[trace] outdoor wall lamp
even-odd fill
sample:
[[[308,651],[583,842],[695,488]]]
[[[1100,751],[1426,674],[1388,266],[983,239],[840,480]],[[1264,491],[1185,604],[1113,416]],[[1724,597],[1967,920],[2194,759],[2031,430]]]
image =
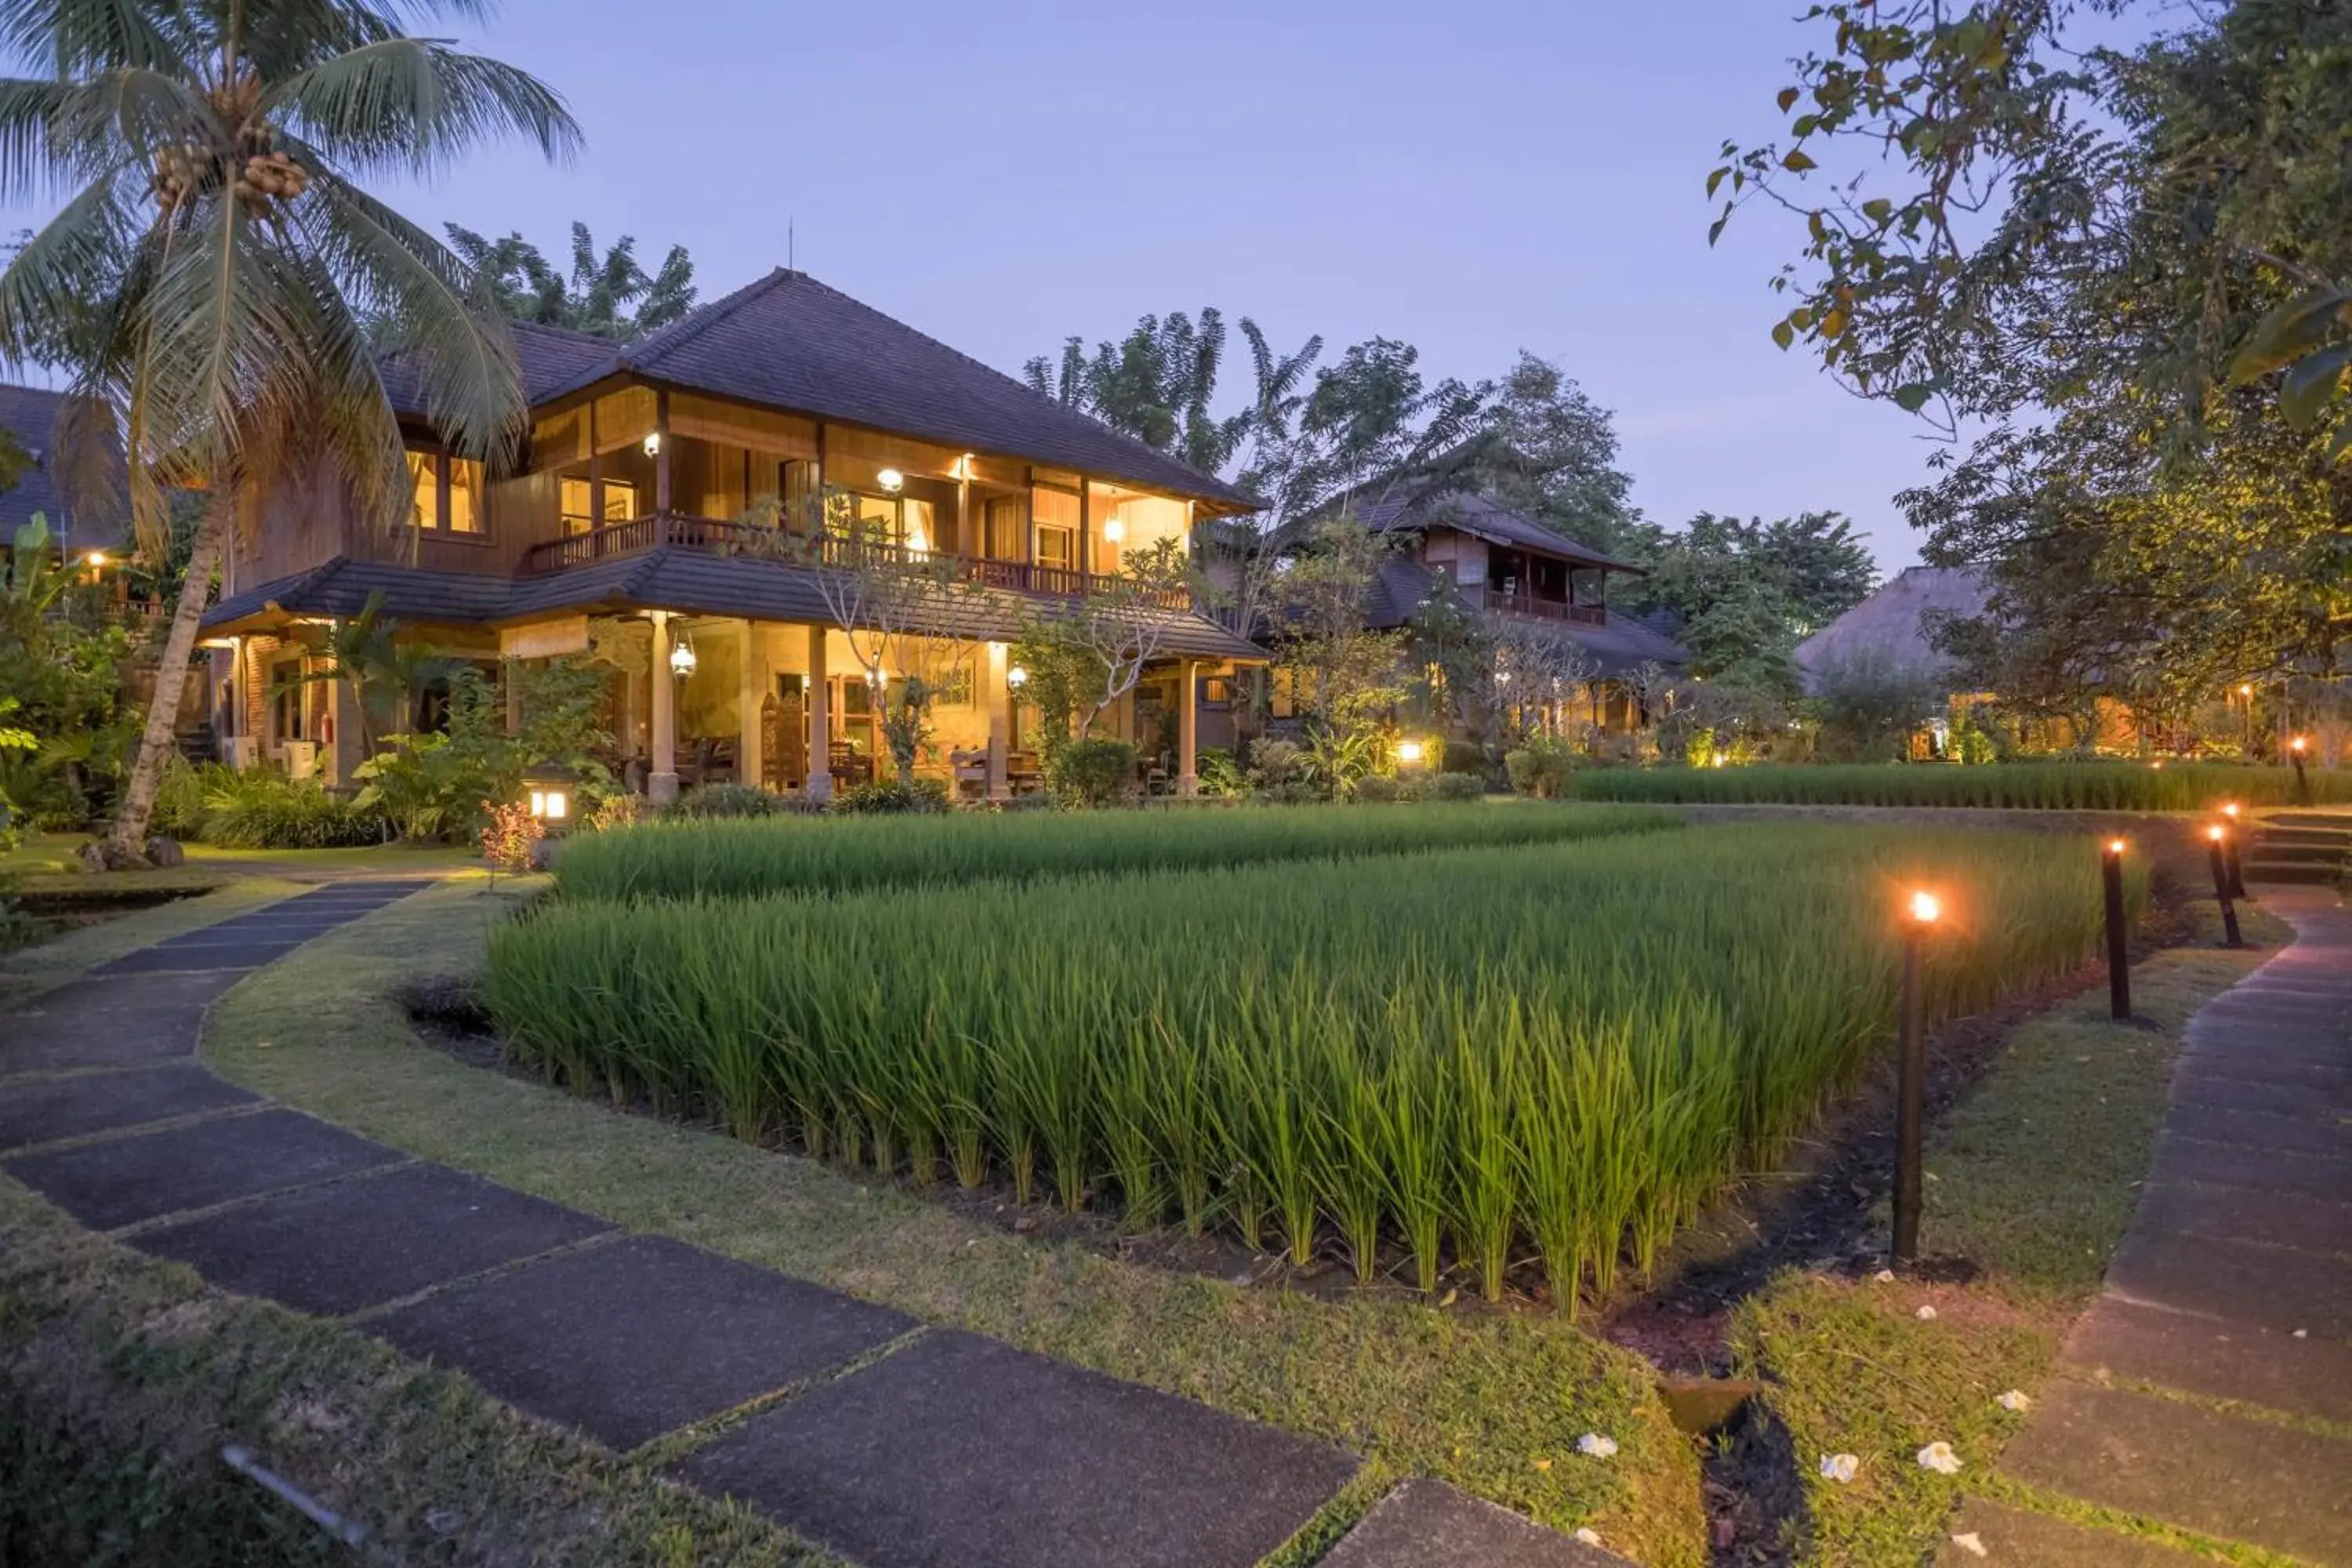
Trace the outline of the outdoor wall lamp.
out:
[[[1103,528],[1103,537],[1108,542],[1118,544],[1123,541],[1125,533],[1124,521],[1115,514],[1106,519]]]
[[[1007,685],[1016,692],[1025,685],[1029,679],[1029,672],[1023,666],[1013,665],[1007,673]]]
[[[889,493],[896,494],[901,490],[905,482],[903,473],[896,468],[885,468],[877,473],[877,479],[881,489]]]
[[[657,457],[661,449],[662,438],[659,431],[647,434],[643,442],[643,449],[647,457]]]

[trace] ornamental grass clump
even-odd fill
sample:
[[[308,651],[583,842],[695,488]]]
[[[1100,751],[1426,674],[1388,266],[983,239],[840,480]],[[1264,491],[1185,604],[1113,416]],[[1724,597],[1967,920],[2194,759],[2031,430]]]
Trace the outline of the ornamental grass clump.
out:
[[[2051,762],[1984,764],[1814,764],[1591,769],[1575,773],[1570,793],[1580,800],[1635,803],[1759,804],[2169,812],[2205,811],[2226,798],[2258,807],[2296,805],[2295,776],[2288,769],[2223,763],[2093,762]],[[2313,772],[2314,800],[2323,804],[2352,802],[2352,772]]]
[[[1285,860],[1324,859],[1461,847],[1539,844],[1675,826],[1672,814],[1635,807],[1486,806],[1457,803],[1373,807],[1323,805],[1110,814],[953,814],[877,819],[805,817],[665,823],[581,838],[569,845],[557,869],[557,889],[567,900],[757,897],[796,892],[844,893],[901,886],[957,885],[975,879],[1193,868]]]
[[[969,1187],[995,1178],[1072,1207],[1121,1201],[1128,1224],[1216,1227],[1306,1261],[1328,1248],[1368,1279],[1395,1268],[1429,1292],[1453,1269],[1495,1298],[1531,1256],[1563,1309],[1641,1268],[1733,1178],[1766,1165],[1882,1057],[1895,1033],[1901,892],[1933,886],[1948,911],[1926,974],[1930,1018],[1965,1014],[2075,966],[2097,951],[2102,920],[2095,848],[2045,836],[1790,823],[1272,866],[756,900],[553,900],[492,935],[488,997],[516,1055],[582,1091],[631,1093],[714,1120],[739,1137]],[[2135,914],[2146,905],[2146,870],[2135,864],[2128,893]]]

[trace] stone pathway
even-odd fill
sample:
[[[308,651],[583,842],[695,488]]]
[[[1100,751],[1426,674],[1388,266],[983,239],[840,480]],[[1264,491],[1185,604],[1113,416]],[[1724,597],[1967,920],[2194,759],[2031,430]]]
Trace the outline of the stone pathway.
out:
[[[2069,1336],[2061,1373],[1999,1463],[1999,1473],[2048,1494],[2318,1564],[2352,1565],[2352,914],[2327,888],[2265,888],[2263,906],[2294,923],[2297,941],[2192,1019],[2172,1084],[2171,1101],[2132,1229],[2110,1268],[2104,1292]],[[1948,1545],[1938,1563],[2158,1568],[2208,1560],[2140,1539],[1971,1500],[1951,1529],[1978,1537],[1985,1555]]]
[[[1356,1472],[1356,1458],[1336,1447],[961,1331],[928,1328],[908,1316],[656,1236],[625,1236],[605,1222],[404,1154],[219,1080],[194,1059],[206,1008],[247,972],[424,884],[347,879],[123,956],[0,1017],[0,1168],[81,1221],[146,1252],[187,1262],[223,1288],[346,1319],[409,1353],[463,1370],[500,1398],[625,1453],[647,1447],[682,1480],[739,1500],[870,1568],[1039,1568],[1084,1563],[1130,1568],[1250,1568],[1309,1521]],[[1325,1558],[1333,1568],[1597,1568],[1622,1561],[1430,1480],[1401,1485]],[[687,1428],[732,1415],[716,1436]]]

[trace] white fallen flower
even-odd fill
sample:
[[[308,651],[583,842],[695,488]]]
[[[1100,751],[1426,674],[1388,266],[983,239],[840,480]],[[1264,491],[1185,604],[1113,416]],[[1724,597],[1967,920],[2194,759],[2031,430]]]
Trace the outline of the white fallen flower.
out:
[[[1612,1438],[1598,1434],[1589,1432],[1579,1438],[1576,1446],[1579,1452],[1592,1458],[1607,1458],[1619,1453],[1619,1446]]]
[[[2301,1341],[2308,1338],[2308,1331],[2305,1329],[2299,1329],[2293,1331],[2292,1337]]]
[[[1859,1473],[1859,1457],[1849,1452],[1834,1455],[1824,1455],[1820,1458],[1819,1468],[1821,1475],[1827,1479],[1843,1484],[1852,1482]]]
[[[1977,1532],[1954,1533],[1950,1538],[1954,1543],[1969,1553],[1980,1558],[1988,1556],[1988,1552]]]
[[[1880,1283],[1893,1283],[1896,1277],[1891,1268],[1882,1268],[1872,1277],[1874,1281]]]
[[[2003,1409],[2012,1412],[2023,1412],[2031,1408],[2032,1400],[2021,1391],[2013,1389],[1998,1395],[1997,1402]]]
[[[1929,1444],[1920,1449],[1916,1456],[1917,1463],[1920,1467],[1943,1475],[1956,1474],[1964,1467],[1948,1442],[1939,1440]]]
[[[1915,1315],[1919,1321],[1934,1321],[1938,1315],[1937,1310],[1931,1305],[1924,1304],[1916,1309]]]
[[[1598,1532],[1588,1527],[1579,1528],[1573,1534],[1573,1539],[1584,1545],[1599,1548],[1603,1544]]]

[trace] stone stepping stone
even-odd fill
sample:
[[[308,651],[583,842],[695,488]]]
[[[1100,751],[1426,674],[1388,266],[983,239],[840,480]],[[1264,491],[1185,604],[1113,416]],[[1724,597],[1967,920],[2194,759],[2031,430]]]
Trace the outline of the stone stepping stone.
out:
[[[344,1314],[608,1232],[610,1224],[441,1166],[419,1165],[263,1199],[134,1237],[134,1247],[190,1264],[219,1287],[320,1314]]]
[[[2296,1194],[2284,1194],[2226,1186],[2164,1183],[2145,1185],[2132,1228],[2152,1237],[2199,1236],[2315,1252],[2352,1254],[2352,1205]]]
[[[0,1166],[86,1225],[103,1230],[402,1161],[396,1151],[292,1110],[274,1109],[63,1150],[20,1156]]]
[[[2001,1455],[2000,1469],[2017,1479],[2083,1500],[2319,1563],[2352,1562],[2352,1442],[2291,1426],[2225,1415],[2191,1403],[2080,1384],[2060,1384],[2047,1394],[2026,1427]]]
[[[2150,1182],[2219,1184],[2341,1201],[2352,1196],[2352,1162],[2288,1150],[2255,1148],[2234,1142],[2213,1142],[2168,1131],[2158,1141],[2148,1178]]]
[[[172,1118],[257,1102],[260,1097],[220,1079],[191,1061],[130,1071],[95,1074],[10,1085],[0,1096],[0,1150],[110,1131]]]
[[[2314,1092],[2303,1087],[2251,1079],[2202,1076],[2175,1082],[2167,1127],[2186,1131],[2189,1119],[2210,1110],[2255,1113],[2284,1121],[2334,1125],[2352,1125],[2352,1097]]]
[[[2163,1238],[2135,1232],[2127,1237],[2108,1268],[2107,1290],[2137,1301],[2219,1319],[2228,1322],[2342,1340],[2352,1338],[2352,1264],[2329,1256],[2208,1237]]]
[[[0,1015],[0,1026],[13,1026],[19,1020],[51,1018],[79,1020],[89,1015],[184,1009],[200,1010],[237,983],[236,976],[163,974],[78,979],[40,994],[9,1013]]]
[[[267,943],[210,944],[177,948],[167,943],[145,948],[97,967],[93,973],[152,973],[215,971],[247,971],[257,969],[285,956],[303,942],[279,939]]]
[[[0,1074],[96,1067],[123,1066],[194,1055],[205,1013],[203,1003],[186,1005],[74,1015],[56,1012],[0,1016]]]
[[[465,1371],[494,1394],[532,1414],[579,1428],[619,1451],[630,1450],[661,1434],[815,1377],[913,1329],[914,1319],[662,1237],[638,1237],[535,1263],[498,1278],[459,1286],[369,1321],[366,1328],[406,1352]]]
[[[1320,1568],[1613,1568],[1626,1560],[1536,1525],[1510,1511],[1434,1480],[1415,1477],[1392,1489],[1320,1563]]]
[[[2279,1411],[2352,1424],[2352,1347],[2317,1336],[2296,1341],[2290,1331],[2226,1321],[2107,1297],[2100,1299],[2075,1326],[2064,1348],[2063,1360],[2113,1378],[2151,1384],[2208,1397],[2236,1400]]]
[[[2210,1560],[2148,1539],[2091,1528],[2048,1516],[2010,1509],[1979,1497],[1969,1497],[1951,1521],[1934,1560],[1935,1568],[2210,1568]],[[1952,1536],[1974,1535],[1985,1552],[1980,1556],[1959,1545]]]
[[[749,1421],[681,1463],[678,1472],[705,1490],[728,1494],[871,1568],[1058,1568],[1080,1563],[1137,1568],[1249,1568],[1291,1536],[1349,1479],[1358,1461],[1338,1448],[961,1331],[937,1331],[853,1374],[822,1385]]]
[[[2249,1080],[2290,1086],[2305,1097],[2325,1097],[2341,1102],[2352,1094],[2352,1068],[2311,1062],[2294,1063],[2210,1052],[2184,1052],[2175,1068],[2174,1093],[2195,1093],[2197,1087],[2213,1079]]]

